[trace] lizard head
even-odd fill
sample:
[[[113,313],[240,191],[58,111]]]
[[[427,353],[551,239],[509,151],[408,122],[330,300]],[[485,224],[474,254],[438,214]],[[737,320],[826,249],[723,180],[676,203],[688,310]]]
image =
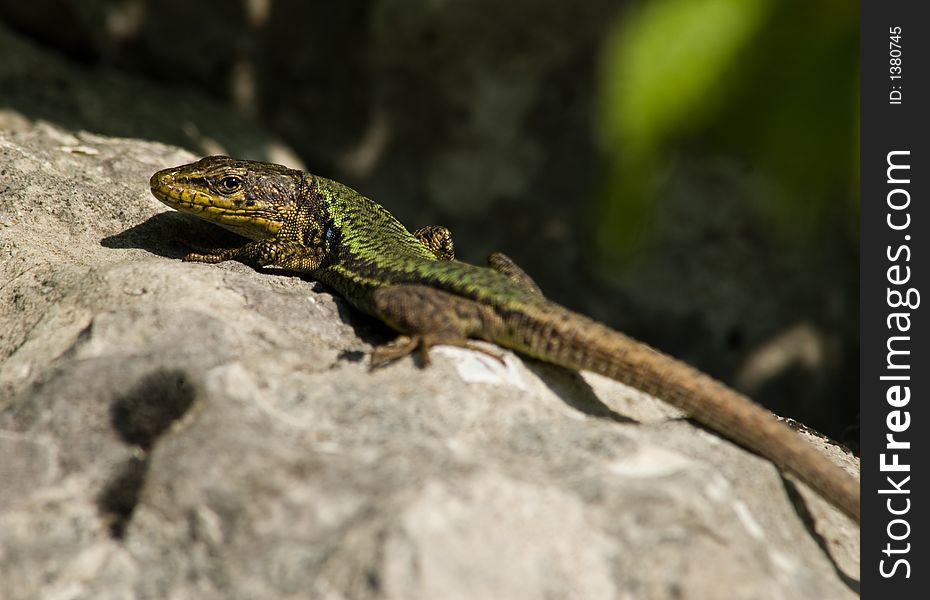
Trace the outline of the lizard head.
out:
[[[177,210],[195,215],[251,239],[262,239],[272,237],[276,234],[289,214],[296,210],[303,183],[302,173],[277,164],[238,160],[223,156],[210,156],[193,163],[156,172],[150,179],[151,193],[160,201]]]

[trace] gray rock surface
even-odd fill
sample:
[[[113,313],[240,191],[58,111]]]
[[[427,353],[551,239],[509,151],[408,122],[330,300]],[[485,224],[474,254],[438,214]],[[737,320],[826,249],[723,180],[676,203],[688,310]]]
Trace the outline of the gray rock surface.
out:
[[[154,170],[193,159],[189,153],[161,144],[64,131],[40,122],[0,136],[0,597],[11,600],[31,598],[849,598],[858,592],[858,529],[808,490],[780,477],[773,465],[690,423],[656,400],[598,376],[573,374],[506,353],[505,365],[473,351],[439,347],[428,370],[407,360],[370,372],[364,355],[391,334],[312,281],[227,263],[215,266],[180,262],[188,241],[209,246],[233,240],[215,228],[169,211],[148,194],[147,178]],[[809,438],[852,472],[858,462],[838,448]]]

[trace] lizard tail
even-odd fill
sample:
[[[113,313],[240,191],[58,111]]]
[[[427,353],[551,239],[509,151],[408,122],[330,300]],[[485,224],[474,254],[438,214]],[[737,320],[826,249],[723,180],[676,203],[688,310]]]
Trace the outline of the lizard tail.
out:
[[[860,523],[860,498],[859,481],[830,460],[776,418],[771,412],[704,373],[602,324],[553,303],[542,310],[547,313],[542,319],[524,315],[525,321],[511,331],[511,342],[528,355],[572,369],[593,371],[652,395],[684,411],[692,418],[774,463],[777,467],[794,475],[857,522]]]

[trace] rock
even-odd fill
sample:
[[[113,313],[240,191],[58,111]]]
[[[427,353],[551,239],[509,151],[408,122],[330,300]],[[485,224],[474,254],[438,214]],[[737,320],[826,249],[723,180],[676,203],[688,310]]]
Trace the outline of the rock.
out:
[[[0,479],[0,578],[6,600],[42,597],[93,598],[670,598],[674,597],[849,598],[857,596],[859,529],[802,486],[781,478],[773,465],[692,424],[656,400],[601,377],[575,374],[505,353],[505,363],[462,349],[438,348],[431,366],[421,370],[408,359],[371,372],[365,354],[392,334],[310,280],[228,263],[210,265],[182,263],[188,244],[236,243],[219,229],[165,209],[147,191],[151,172],[195,158],[183,150],[155,143],[24,124],[17,133],[0,134]],[[855,458],[817,438],[808,437],[851,471],[859,469]]]

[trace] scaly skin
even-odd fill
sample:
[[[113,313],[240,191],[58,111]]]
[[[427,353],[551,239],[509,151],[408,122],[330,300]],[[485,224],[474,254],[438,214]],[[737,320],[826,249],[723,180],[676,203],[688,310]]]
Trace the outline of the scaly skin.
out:
[[[777,467],[798,477],[854,520],[860,520],[859,482],[778,421],[769,411],[699,371],[603,325],[545,299],[533,280],[503,254],[492,254],[487,268],[454,261],[451,234],[443,227],[427,227],[412,234],[384,208],[342,184],[278,165],[210,156],[195,163],[154,173],[149,184],[155,197],[179,211],[191,213],[254,240],[239,248],[187,255],[184,260],[213,263],[232,259],[254,266],[275,266],[307,273],[336,290],[355,307],[379,319],[401,333],[397,341],[374,350],[374,362],[394,360],[419,348],[426,364],[430,346],[438,344],[467,345],[468,338],[478,338],[563,367],[593,371],[632,386],[684,410],[693,418],[773,462]]]

